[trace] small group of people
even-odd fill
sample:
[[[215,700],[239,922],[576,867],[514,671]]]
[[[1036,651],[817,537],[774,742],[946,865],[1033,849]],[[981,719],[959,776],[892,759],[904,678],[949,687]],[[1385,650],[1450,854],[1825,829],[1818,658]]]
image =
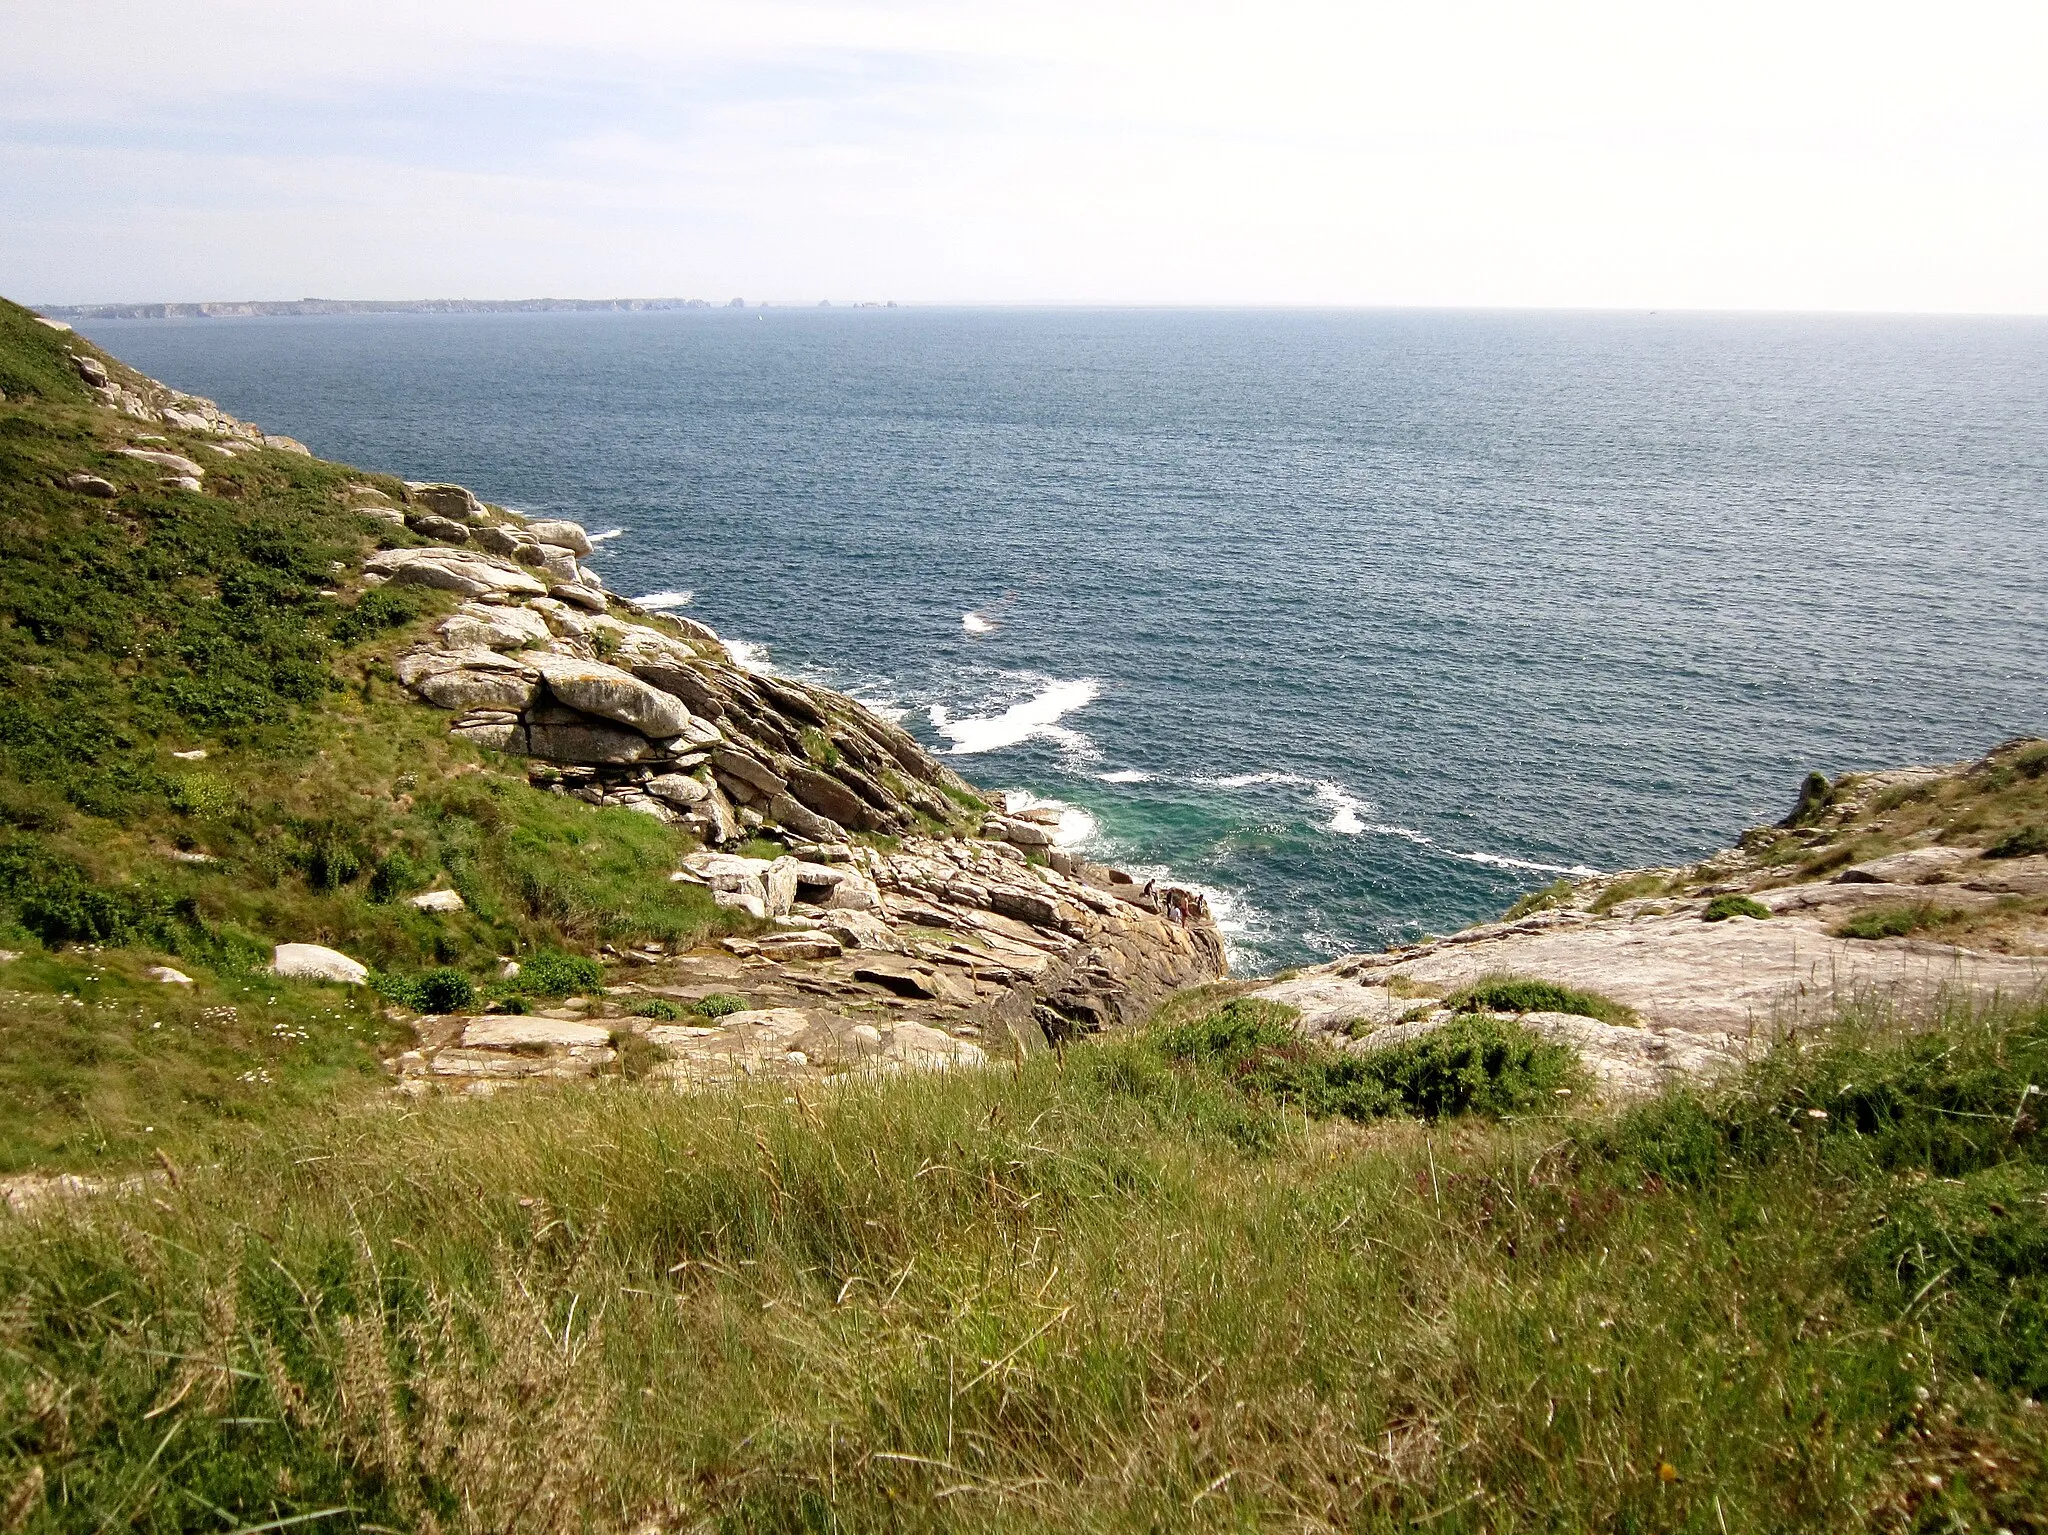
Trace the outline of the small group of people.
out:
[[[1207,899],[1198,892],[1175,887],[1165,887],[1162,912],[1167,921],[1184,928],[1209,916]],[[1159,896],[1158,883],[1156,879],[1147,882],[1144,891],[1145,896],[1158,900]]]

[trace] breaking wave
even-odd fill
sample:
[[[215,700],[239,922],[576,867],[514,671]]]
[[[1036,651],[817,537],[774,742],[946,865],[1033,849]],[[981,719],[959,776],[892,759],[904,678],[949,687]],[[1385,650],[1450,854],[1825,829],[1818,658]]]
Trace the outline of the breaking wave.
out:
[[[689,606],[694,600],[694,592],[690,590],[660,590],[631,600],[640,607],[656,611],[666,611]]]
[[[950,742],[949,755],[971,755],[1014,746],[1033,739],[1051,739],[1077,755],[1092,755],[1095,749],[1085,736],[1059,724],[1064,717],[1097,699],[1102,686],[1095,678],[1051,682],[1033,697],[994,715],[953,719],[941,706],[933,705],[928,715],[939,734]]]

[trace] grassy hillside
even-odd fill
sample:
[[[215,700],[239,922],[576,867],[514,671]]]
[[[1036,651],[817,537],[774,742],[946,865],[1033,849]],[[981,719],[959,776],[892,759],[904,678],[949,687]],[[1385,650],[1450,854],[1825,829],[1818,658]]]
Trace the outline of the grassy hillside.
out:
[[[261,1117],[283,1103],[376,1082],[375,1052],[387,1030],[371,1000],[263,975],[275,941],[325,942],[393,973],[450,965],[487,981],[503,957],[549,946],[692,937],[726,920],[698,889],[669,884],[677,834],[643,817],[536,792],[512,765],[446,737],[444,720],[402,697],[387,662],[453,600],[418,588],[364,590],[348,578],[367,551],[413,537],[345,509],[343,485],[397,483],[282,450],[216,455],[205,436],[145,423],[98,406],[83,387],[69,353],[116,361],[0,302],[0,950],[22,957],[0,964],[0,1170],[129,1160],[223,1115]],[[119,454],[133,444],[204,461],[205,493],[165,487],[161,468]],[[469,909],[453,915],[419,913],[400,899],[437,881],[461,891]],[[190,993],[145,979],[146,968],[167,961],[197,981]],[[81,472],[112,482],[112,498],[66,488]]]
[[[1720,1088],[1603,1110],[1572,1053],[1491,1015],[1364,1057],[1300,1037],[1285,1011],[1222,986],[1178,997],[1144,1031],[987,1071],[671,1094],[608,1078],[474,1099],[395,1100],[377,1063],[404,1031],[370,991],[280,981],[263,970],[276,940],[329,942],[403,982],[439,970],[496,988],[499,960],[629,941],[694,938],[733,918],[669,879],[678,833],[642,816],[541,793],[396,690],[389,662],[449,601],[352,579],[367,550],[411,536],[347,510],[344,486],[377,478],[277,449],[209,456],[206,439],[117,416],[87,395],[70,353],[120,365],[0,304],[0,1170],[98,1168],[109,1186],[0,1217],[0,1531],[1249,1530],[2048,1531],[2047,1009],[2037,1001],[1927,1018],[1845,1017]],[[1754,856],[1807,877],[1929,838],[1987,838],[2029,857],[2048,814],[2039,759],[2023,750],[1973,785],[1827,786]],[[176,489],[120,447],[206,455],[205,493]],[[467,909],[428,915],[402,897],[444,883]],[[1488,1005],[1561,1003],[1494,979]]]
[[[1531,1108],[1509,1120],[1317,1117],[1314,1059],[1260,1049],[1245,1028],[1212,1018],[999,1071],[844,1086],[821,1100],[578,1090],[305,1121],[181,1180],[1,1224],[0,1486],[17,1488],[14,1529],[281,1529],[512,1531],[1086,1529],[2044,1530],[2048,1519],[2048,1170],[2031,1085],[2048,1078],[2048,1012],[1947,1019],[1918,1039],[1863,1025],[1821,1051],[1783,1050],[1725,1093],[1673,1096],[1614,1118]],[[1471,1058],[1393,1071],[1400,1107],[1426,1112],[1448,1078],[1475,1070],[1511,1097],[1534,1080]]]

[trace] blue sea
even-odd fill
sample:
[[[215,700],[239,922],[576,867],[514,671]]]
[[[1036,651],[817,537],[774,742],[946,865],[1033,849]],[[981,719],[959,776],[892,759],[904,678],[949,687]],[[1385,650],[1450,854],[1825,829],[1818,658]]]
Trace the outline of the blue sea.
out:
[[[2048,323],[2041,320],[1452,312],[773,310],[103,322],[82,328],[135,366],[334,457],[419,479],[454,479],[509,507],[577,519],[604,537],[595,563],[615,591],[677,605],[743,642],[756,664],[829,683],[889,710],[975,782],[1067,804],[1066,834],[1101,857],[1210,887],[1241,970],[1265,970],[1472,922],[1562,873],[1689,860],[1786,811],[1801,774],[1964,757],[2048,723]]]

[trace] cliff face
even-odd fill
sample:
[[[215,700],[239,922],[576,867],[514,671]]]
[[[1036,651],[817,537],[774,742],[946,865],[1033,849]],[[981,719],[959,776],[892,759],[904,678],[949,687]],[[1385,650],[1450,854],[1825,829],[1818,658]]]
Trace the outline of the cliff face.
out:
[[[1509,977],[1616,1004],[1603,1019],[1571,1008],[1569,994],[1522,1014],[1522,1022],[1577,1049],[1611,1091],[1648,1092],[1674,1076],[1709,1076],[1727,1071],[1787,1031],[1849,1012],[1922,1011],[1944,1000],[2027,999],[2048,987],[2048,742],[2018,739],[1975,762],[1853,775],[1833,784],[1813,774],[1785,822],[1746,833],[1740,845],[1690,866],[1629,871],[1553,887],[1498,922],[1382,953],[1348,956],[1257,989],[1256,995],[1298,1008],[1303,1030],[1348,1050],[1370,1052],[1443,1026],[1458,1008],[1484,1011],[1486,995],[1515,996],[1493,982]]]
[[[456,485],[412,483],[344,467],[127,368],[61,327],[0,305],[0,410],[7,418],[0,636],[15,687],[0,723],[0,935],[57,953],[89,941],[210,992],[264,962],[280,973],[359,982],[377,972],[414,1000],[427,965],[456,973],[428,990],[456,1011],[423,1014],[384,1056],[413,1091],[615,1071],[697,1081],[762,1070],[815,1075],[848,1067],[965,1064],[1139,1018],[1168,993],[1224,973],[1222,942],[1195,894],[1137,883],[1056,847],[1052,827],[981,794],[892,723],[838,692],[745,668],[707,626],[624,603],[584,563],[592,544],[575,522],[522,518]],[[604,985],[532,986],[516,980],[521,961],[559,946],[603,961]]]

